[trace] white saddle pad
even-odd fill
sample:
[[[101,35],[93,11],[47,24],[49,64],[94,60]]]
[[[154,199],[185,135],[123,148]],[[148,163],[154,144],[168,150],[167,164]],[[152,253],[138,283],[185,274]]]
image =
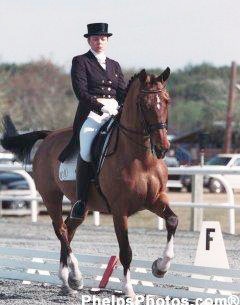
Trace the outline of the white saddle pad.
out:
[[[76,171],[77,159],[78,153],[77,153],[70,159],[66,160],[62,163],[60,164],[59,171],[59,177],[60,181],[72,181],[76,180]]]

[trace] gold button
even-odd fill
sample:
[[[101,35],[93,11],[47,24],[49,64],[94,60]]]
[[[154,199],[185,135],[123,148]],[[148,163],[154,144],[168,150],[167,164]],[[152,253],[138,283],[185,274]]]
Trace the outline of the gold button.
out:
[[[111,89],[112,88],[108,87],[108,91],[111,91]]]

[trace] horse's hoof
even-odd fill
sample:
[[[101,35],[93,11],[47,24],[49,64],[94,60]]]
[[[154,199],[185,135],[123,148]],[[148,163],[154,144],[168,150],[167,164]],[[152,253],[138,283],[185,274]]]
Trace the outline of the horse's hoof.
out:
[[[143,301],[139,299],[137,295],[133,292],[133,294],[129,295],[125,295],[125,303],[131,303],[133,305],[140,305],[142,302]]]
[[[126,298],[131,298],[133,301],[136,297],[136,295],[133,289],[131,284],[128,285],[127,283],[126,285],[124,285],[122,290]]]
[[[72,271],[71,273],[70,271],[68,279],[68,283],[70,287],[71,288],[75,290],[81,290],[83,287],[83,281],[82,274],[79,278],[73,277]]]
[[[163,278],[167,271],[166,269],[166,271],[162,271],[158,269],[157,264],[157,260],[155,260],[152,265],[152,273],[155,277],[159,278]]]
[[[61,288],[61,290],[60,294],[66,296],[76,296],[77,292],[77,290],[75,290],[69,287],[69,286],[63,285]]]

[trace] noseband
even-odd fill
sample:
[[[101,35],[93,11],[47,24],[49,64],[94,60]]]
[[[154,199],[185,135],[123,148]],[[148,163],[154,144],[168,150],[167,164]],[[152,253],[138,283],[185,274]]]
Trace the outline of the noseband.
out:
[[[156,131],[156,130],[167,129],[168,127],[167,121],[166,123],[162,122],[154,123],[152,124],[148,122],[144,113],[141,102],[141,98],[144,93],[149,94],[154,93],[156,94],[161,92],[163,90],[141,90],[138,96],[136,104],[142,119],[141,122],[143,132],[136,131],[126,127],[120,123],[119,125],[120,131],[128,137],[134,143],[147,149],[151,149],[152,153],[156,156],[158,157],[158,155],[156,152],[156,148],[152,140],[152,133]],[[141,135],[150,139],[150,147],[146,147],[146,146],[139,143],[138,143],[131,138],[127,136],[126,132]],[[161,148],[159,153],[163,158],[168,150],[162,149]]]

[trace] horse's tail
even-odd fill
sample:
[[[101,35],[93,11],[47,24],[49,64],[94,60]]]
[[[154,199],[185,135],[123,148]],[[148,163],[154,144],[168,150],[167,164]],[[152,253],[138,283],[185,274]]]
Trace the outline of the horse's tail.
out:
[[[52,131],[43,130],[39,131],[35,131],[24,134],[19,134],[11,119],[9,115],[5,115],[2,122],[4,130],[3,131],[3,135],[1,140],[1,144],[3,148],[11,152],[21,161],[25,163],[28,163],[30,159],[31,149],[32,151],[33,146],[37,140],[43,139]]]

